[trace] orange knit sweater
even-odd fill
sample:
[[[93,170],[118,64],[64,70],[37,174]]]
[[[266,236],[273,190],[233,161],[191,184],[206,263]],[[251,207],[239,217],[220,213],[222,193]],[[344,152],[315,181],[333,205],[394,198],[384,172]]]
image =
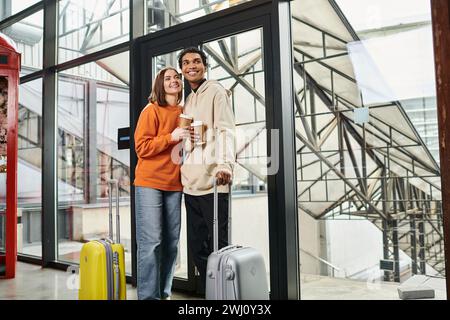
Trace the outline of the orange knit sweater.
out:
[[[171,134],[178,125],[178,118],[183,109],[179,106],[171,106],[161,107],[156,104],[149,104],[143,110],[140,115],[134,136],[135,142],[135,148],[138,158],[138,162],[136,167],[134,185],[136,186],[147,187],[165,191],[182,191],[180,175],[180,165],[172,160],[171,156],[173,148],[179,148],[178,142],[171,142]],[[175,149],[174,153],[178,154]]]

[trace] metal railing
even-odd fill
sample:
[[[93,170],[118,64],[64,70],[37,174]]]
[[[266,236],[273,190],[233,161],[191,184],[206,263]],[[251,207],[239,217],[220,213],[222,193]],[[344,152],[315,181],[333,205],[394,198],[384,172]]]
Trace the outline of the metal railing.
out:
[[[299,250],[316,260],[324,264],[331,269],[331,276],[334,277],[335,277],[335,271],[341,272],[341,270],[344,274],[344,278],[347,278],[347,273],[345,269],[342,269],[319,257],[306,250],[302,249]]]

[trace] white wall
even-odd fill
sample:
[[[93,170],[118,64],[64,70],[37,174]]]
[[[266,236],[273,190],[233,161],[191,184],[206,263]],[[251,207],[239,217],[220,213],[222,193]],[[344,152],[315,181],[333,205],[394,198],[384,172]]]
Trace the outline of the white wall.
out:
[[[343,270],[335,275],[340,277],[350,276],[379,264],[380,259],[383,259],[383,246],[382,233],[377,227],[367,220],[327,220],[327,240],[329,255],[329,261]]]
[[[299,211],[299,229],[300,253],[300,272],[307,274],[313,274],[317,275],[320,274],[320,264],[319,260],[312,257],[322,257],[320,251],[320,229],[319,225],[320,221],[315,220],[309,215],[300,210]]]

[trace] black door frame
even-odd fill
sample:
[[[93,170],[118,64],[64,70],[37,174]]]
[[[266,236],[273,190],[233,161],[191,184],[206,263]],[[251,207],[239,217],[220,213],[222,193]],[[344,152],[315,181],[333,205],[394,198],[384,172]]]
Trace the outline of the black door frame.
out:
[[[130,85],[131,104],[130,113],[130,129],[134,132],[140,112],[146,104],[152,82],[152,57],[171,52],[189,45],[197,45],[254,29],[263,28],[263,50],[265,79],[266,115],[268,150],[270,150],[270,129],[278,129],[280,134],[279,149],[280,163],[278,173],[268,177],[269,241],[271,292],[271,299],[299,299],[299,264],[296,178],[295,135],[292,82],[292,52],[290,32],[290,13],[289,1],[254,0],[219,12],[138,38],[133,43],[130,54],[132,72],[133,76]],[[131,191],[132,247],[132,282],[136,285],[136,250],[135,225],[134,186]],[[194,268],[188,253],[188,280],[174,279],[174,289],[195,291]],[[134,150],[134,140],[131,138],[130,159],[130,171],[131,181],[134,181],[134,170],[137,160]]]

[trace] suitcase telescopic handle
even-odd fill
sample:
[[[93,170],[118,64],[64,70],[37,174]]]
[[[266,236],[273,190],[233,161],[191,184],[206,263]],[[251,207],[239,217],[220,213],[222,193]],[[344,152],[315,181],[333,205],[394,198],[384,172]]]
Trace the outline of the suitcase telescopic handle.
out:
[[[217,252],[219,248],[218,242],[219,237],[219,233],[218,210],[218,196],[217,181],[216,177],[213,178],[214,192],[214,206],[213,229],[213,252]],[[229,186],[228,217],[228,243],[231,243],[231,206],[232,196],[231,189],[232,183],[230,180]]]
[[[120,243],[120,225],[119,204],[119,189],[118,180],[116,179],[110,179],[109,181],[108,179],[109,195],[109,235],[112,242],[113,238],[113,224],[112,201],[113,203],[112,197],[114,186],[116,190],[116,243]]]

